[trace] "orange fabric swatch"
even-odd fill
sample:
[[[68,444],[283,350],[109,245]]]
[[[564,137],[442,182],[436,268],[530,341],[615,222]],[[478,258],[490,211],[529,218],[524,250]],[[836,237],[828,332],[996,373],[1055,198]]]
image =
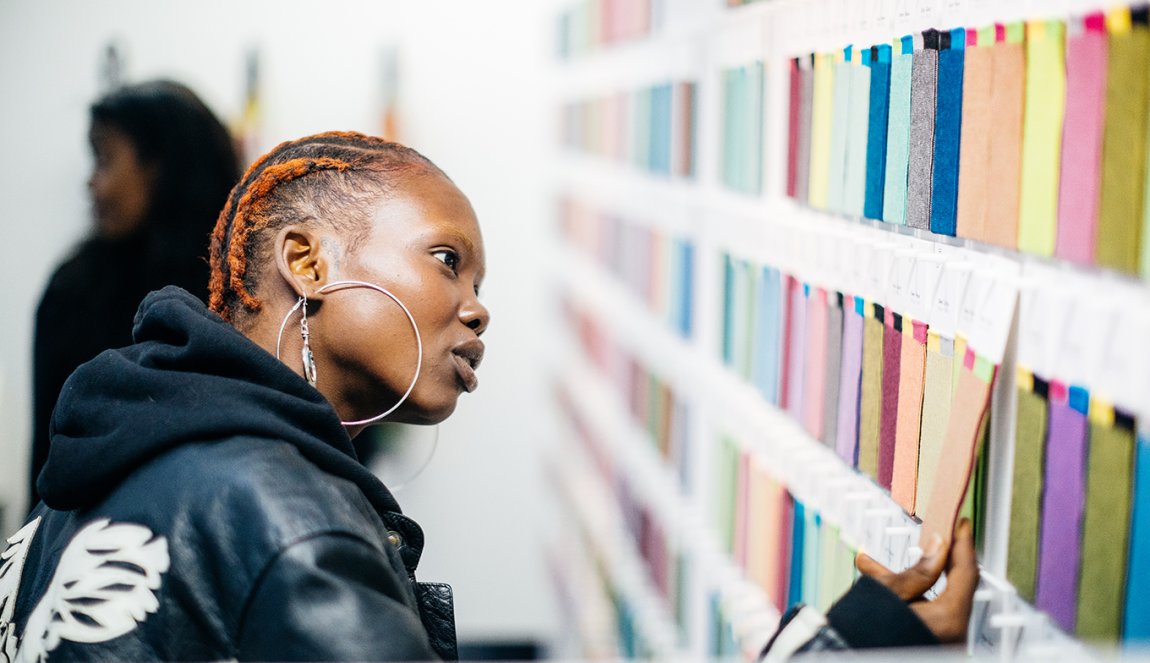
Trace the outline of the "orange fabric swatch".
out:
[[[999,42],[993,48],[994,69],[990,103],[994,113],[994,120],[990,126],[991,134],[986,199],[992,202],[989,206],[982,240],[991,243],[1010,248],[1017,248],[1019,217],[1025,61],[1022,42]]]
[[[991,147],[992,117],[991,102],[993,83],[994,45],[980,45],[966,48],[963,81],[959,175],[957,209],[957,236],[980,240],[984,237],[990,201],[987,192],[989,186],[988,171]]]
[[[945,542],[951,539],[957,516],[968,488],[975,463],[979,434],[988,411],[994,366],[984,369],[985,361],[976,358],[972,350],[968,349],[958,380],[939,467],[947,470],[936,474],[932,492],[922,516],[923,524],[921,536],[924,543],[937,533]],[[977,373],[989,373],[988,377],[982,377]],[[976,368],[976,362],[983,365]]]
[[[913,321],[913,333],[908,333],[904,326],[902,340],[894,464],[891,492],[893,498],[908,513],[914,513],[919,451],[920,430],[925,380],[927,327],[925,323]]]

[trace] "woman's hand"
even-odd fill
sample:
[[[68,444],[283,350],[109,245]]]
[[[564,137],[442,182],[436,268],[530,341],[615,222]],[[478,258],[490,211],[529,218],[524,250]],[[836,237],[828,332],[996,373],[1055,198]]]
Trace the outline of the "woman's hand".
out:
[[[944,643],[961,642],[965,638],[971,613],[973,596],[979,582],[979,573],[973,543],[972,526],[969,520],[963,519],[958,526],[948,553],[942,549],[942,541],[937,539],[926,546],[923,556],[917,564],[899,573],[894,573],[864,553],[858,553],[856,565],[860,572],[875,579],[903,599],[935,635]],[[935,584],[945,567],[947,575],[946,589],[933,602],[923,599],[923,593]]]

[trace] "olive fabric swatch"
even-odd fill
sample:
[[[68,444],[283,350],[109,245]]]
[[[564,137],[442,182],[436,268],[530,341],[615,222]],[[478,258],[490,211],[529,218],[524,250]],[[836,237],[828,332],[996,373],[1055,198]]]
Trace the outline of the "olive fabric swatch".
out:
[[[1036,596],[1036,606],[1048,613],[1059,626],[1070,633],[1075,631],[1077,616],[1077,590],[1080,570],[1082,519],[1084,509],[1088,395],[1082,389],[1072,388],[1068,395],[1065,388],[1052,382],[1044,479]]]
[[[901,38],[896,45],[897,53],[892,55],[887,133],[886,164],[883,182],[883,199],[882,218],[885,222],[903,225],[905,221],[910,135],[912,69],[914,60],[913,37],[908,35]]]
[[[1009,248],[1017,248],[1018,235],[1024,94],[1024,77],[1023,24],[1015,23],[1003,27],[1001,31],[1003,39],[998,41],[993,48],[993,78],[990,104],[994,114],[991,129],[989,166],[987,172],[987,199],[994,202],[989,206],[982,241]]]
[[[989,410],[990,393],[996,367],[967,349],[955,389],[955,394],[948,421],[939,464],[945,471],[937,473],[934,478],[934,484],[922,515],[922,541],[928,541],[935,533],[947,541],[951,538],[957,517],[975,469],[978,447]]]
[[[857,467],[858,459],[859,419],[865,322],[863,302],[862,298],[845,296],[843,300],[843,331],[841,369],[839,387],[839,406],[836,427],[836,450],[842,461]]]
[[[1132,418],[1106,404],[1094,402],[1091,406],[1085,511],[1083,520],[1081,576],[1079,585],[1077,635],[1087,640],[1116,642],[1120,634],[1127,562],[1126,555],[1130,538],[1130,526],[1135,438]]]
[[[819,439],[828,447],[835,448],[837,437],[837,425],[839,410],[839,397],[841,385],[843,342],[843,297],[841,293],[828,293],[825,374],[824,382],[825,392],[823,411],[822,433]]]
[[[923,49],[915,54],[912,67],[909,153],[907,183],[906,216],[906,225],[912,228],[930,230],[930,212],[933,169],[939,47],[940,33],[932,29],[923,32]]]
[[[1011,510],[1008,549],[1007,578],[1025,601],[1034,602],[1038,552],[1039,516],[1041,507],[1047,424],[1047,383],[1020,367],[1018,371],[1016,423]]]
[[[929,227],[932,233],[952,236],[956,234],[956,212],[958,185],[966,31],[961,27],[947,32],[940,33],[940,47],[938,57],[937,92],[935,124],[934,149]]]
[[[990,43],[983,43],[983,33],[971,32],[977,36],[978,44],[966,47],[963,79],[960,141],[961,149],[958,177],[958,192],[956,204],[956,236],[981,240],[984,235],[990,201],[987,195],[992,123],[992,111],[990,103],[993,78],[993,34],[989,35]]]
[[[1146,24],[1146,9],[1144,8],[1124,21],[1119,18],[1125,10],[1119,10],[1111,26],[1108,53],[1101,186],[1096,253],[1097,265],[1129,272],[1138,272],[1146,181],[1148,108],[1150,91],[1150,78],[1147,74],[1146,63],[1150,61],[1150,29]]]
[[[1066,101],[1063,131],[1057,235],[1054,250],[1057,257],[1085,265],[1094,265],[1099,205],[1100,175],[1104,121],[1108,45],[1103,16],[1099,13],[1085,17],[1082,32],[1068,36],[1066,47]]]
[[[868,304],[869,310],[864,322],[864,333],[862,367],[861,393],[859,409],[859,422],[857,467],[862,472],[877,480],[880,430],[883,398],[884,336],[884,311],[882,306]]]
[[[915,496],[915,513],[920,514],[930,496],[942,456],[942,450],[953,399],[954,341],[928,331],[927,349],[918,463]]]
[[[811,141],[808,183],[808,201],[810,206],[820,209],[827,208],[828,184],[828,172],[831,155],[831,131],[834,118],[835,68],[834,54],[817,54],[814,59]]]
[[[908,513],[913,514],[915,510],[915,499],[919,458],[919,447],[925,380],[925,368],[928,332],[926,324],[916,320],[912,322],[910,332],[906,330],[907,321],[904,317],[899,375],[897,425],[895,436],[894,464],[891,486],[892,497]]]
[[[1032,21],[1027,25],[1026,94],[1024,118],[1018,249],[1044,256],[1053,256],[1056,235],[1059,182],[1059,169],[1065,100],[1064,25],[1060,20]]]
[[[901,359],[903,340],[902,317],[887,309],[884,330],[883,349],[882,386],[877,476],[879,484],[889,490],[891,486],[894,466],[895,444],[898,414]]]
[[[892,60],[891,46],[887,43],[870,48],[870,82],[866,146],[865,193],[863,216],[872,219],[881,219],[883,215],[883,202],[884,180],[886,168],[887,137],[889,113]]]

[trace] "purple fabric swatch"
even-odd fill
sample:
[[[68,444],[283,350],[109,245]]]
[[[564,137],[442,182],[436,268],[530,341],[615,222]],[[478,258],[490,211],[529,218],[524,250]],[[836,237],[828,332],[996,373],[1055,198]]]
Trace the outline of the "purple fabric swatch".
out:
[[[1036,605],[1051,616],[1067,633],[1073,633],[1075,628],[1079,569],[1081,552],[1080,545],[1085,489],[1085,463],[1087,439],[1087,418],[1083,413],[1074,409],[1063,398],[1056,401],[1052,398],[1049,409],[1049,420],[1042,506]]]
[[[836,451],[843,460],[852,466],[856,464],[858,433],[858,414],[860,393],[864,316],[856,309],[856,302],[862,301],[849,297],[844,297],[843,316],[844,320],[837,424],[836,429]]]

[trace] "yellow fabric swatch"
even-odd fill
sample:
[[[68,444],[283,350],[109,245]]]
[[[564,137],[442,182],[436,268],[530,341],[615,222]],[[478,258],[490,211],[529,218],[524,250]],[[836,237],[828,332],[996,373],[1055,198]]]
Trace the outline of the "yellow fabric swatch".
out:
[[[808,201],[811,206],[820,209],[826,209],[828,198],[828,186],[831,132],[833,120],[834,54],[819,54],[815,56],[813,102],[811,129],[811,145],[809,178]]]
[[[1018,249],[1045,256],[1053,256],[1056,237],[1062,130],[1065,104],[1064,24],[1060,21],[1032,21],[1028,26],[1026,69],[1026,95],[1023,132],[1022,171]]]

